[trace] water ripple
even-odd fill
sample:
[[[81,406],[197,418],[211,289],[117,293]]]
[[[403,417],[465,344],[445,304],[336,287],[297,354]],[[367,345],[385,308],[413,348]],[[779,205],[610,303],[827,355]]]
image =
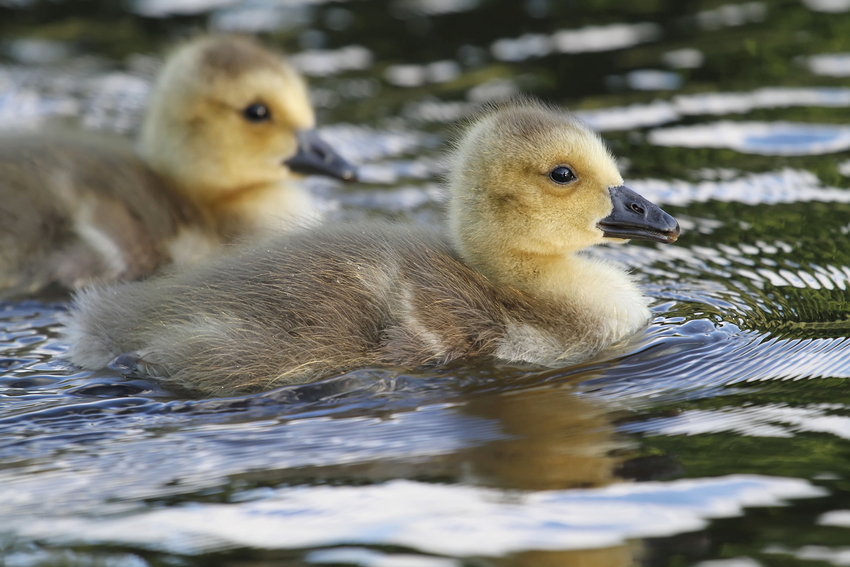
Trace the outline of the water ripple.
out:
[[[747,407],[728,407],[712,410],[687,410],[675,416],[646,419],[627,423],[620,427],[624,431],[653,435],[694,435],[730,432],[740,435],[752,437],[777,437],[790,438],[801,432],[827,433],[843,439],[850,439],[850,417],[836,413],[848,408],[843,404],[814,404],[801,407],[794,407],[787,404],[767,404]]]
[[[334,50],[309,50],[289,56],[290,61],[300,70],[307,75],[324,77],[336,75],[348,71],[361,71],[367,69],[372,65],[374,57],[371,51],[364,47],[357,45],[352,45]]]
[[[837,77],[845,77],[850,76],[850,53],[831,53],[809,56],[808,61],[809,68],[814,74]]]
[[[669,100],[657,100],[647,104],[634,104],[629,106],[604,108],[596,110],[582,110],[575,112],[593,128],[599,131],[612,131],[654,126],[677,121],[686,116],[709,115],[745,114],[757,109],[767,109],[799,106],[822,107],[850,107],[850,87],[823,87],[807,88],[785,87],[764,87],[750,92],[711,92],[676,96]]]
[[[32,518],[53,515],[60,505],[65,517],[89,512],[95,502],[100,510],[121,511],[142,507],[144,498],[164,499],[173,494],[185,494],[220,485],[229,477],[255,470],[288,470],[297,477],[299,468],[375,462],[405,462],[455,453],[461,449],[504,437],[496,421],[463,415],[444,403],[378,417],[306,417],[282,420],[275,417],[216,423],[199,421],[193,425],[185,418],[164,429],[147,429],[133,419],[126,419],[121,428],[89,417],[90,425],[86,428],[83,415],[76,431],[73,422],[65,418],[59,431],[34,437],[32,431],[23,430],[17,442],[5,441],[0,448],[3,462],[17,466],[0,472],[4,487],[0,494],[0,508],[6,518],[21,512]],[[125,400],[128,405],[143,404],[143,400]],[[41,500],[38,494],[52,494],[48,500]],[[127,485],[128,474],[134,483]]]
[[[22,535],[53,541],[122,544],[192,554],[243,546],[268,549],[310,547],[345,544],[392,545],[448,556],[497,556],[530,549],[589,549],[622,545],[626,539],[670,535],[704,528],[707,519],[741,514],[743,506],[777,506],[787,499],[819,497],[825,492],[800,479],[739,475],[727,477],[619,485],[598,489],[506,493],[502,491],[465,486],[429,484],[400,480],[372,486],[352,487],[317,486],[278,489],[269,497],[257,502],[222,504],[199,504],[155,510],[124,518],[74,518],[47,516],[13,528]]]
[[[644,22],[635,24],[612,24],[605,26],[590,26],[580,29],[560,30],[551,35],[543,34],[528,34],[512,39],[505,38],[495,41],[491,46],[491,52],[496,59],[504,61],[518,62],[534,57],[544,57],[554,52],[565,53],[601,52],[622,49],[642,43],[657,40],[661,34],[661,28],[655,23]]]
[[[432,149],[439,145],[440,139],[436,136],[417,131],[401,128],[382,130],[351,124],[337,124],[320,127],[319,130],[323,137],[334,142],[334,149],[351,161],[358,164],[387,157],[414,153],[425,148]]]
[[[850,378],[850,340],[845,338],[825,339],[782,339],[753,331],[730,332],[721,326],[708,333],[682,336],[673,327],[656,329],[658,334],[635,351],[624,357],[594,367],[547,373],[547,379],[583,379],[583,388],[607,399],[625,403],[656,398],[671,399],[716,395],[721,388],[740,383],[808,379],[824,377]]]
[[[723,121],[714,123],[654,130],[650,132],[647,139],[654,145],[699,148],[728,148],[744,153],[787,156],[816,155],[839,152],[850,148],[850,127],[825,124],[814,124],[783,122],[740,122]]]

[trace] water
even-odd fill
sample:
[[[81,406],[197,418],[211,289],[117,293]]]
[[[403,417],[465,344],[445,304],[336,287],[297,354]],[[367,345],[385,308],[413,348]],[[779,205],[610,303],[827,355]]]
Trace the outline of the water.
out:
[[[476,361],[429,370],[364,368],[314,384],[230,399],[187,399],[150,381],[76,369],[62,360],[62,302],[44,298],[0,304],[0,560],[3,566],[82,565],[336,565],[432,567],[542,565],[846,565],[850,560],[850,392],[844,380],[850,377],[850,141],[850,2],[843,0],[556,2],[549,0],[414,0],[341,2],[236,0],[0,1],[0,129],[81,128],[133,136],[164,46],[199,29],[252,32],[287,50],[309,78],[323,134],[362,169],[364,183],[346,187],[318,179],[308,181],[330,219],[384,216],[436,223],[440,216],[443,143],[453,123],[480,103],[528,91],[576,111],[609,141],[629,185],[677,216],[685,232],[674,247],[638,243],[591,252],[629,265],[655,302],[650,329],[617,351],[577,367],[549,370]]]

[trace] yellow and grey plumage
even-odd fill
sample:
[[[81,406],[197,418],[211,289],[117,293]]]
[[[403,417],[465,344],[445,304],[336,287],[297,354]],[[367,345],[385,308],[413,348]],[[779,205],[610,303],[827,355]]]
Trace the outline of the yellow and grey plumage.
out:
[[[581,248],[606,241],[617,206],[612,197],[623,181],[600,139],[568,115],[525,100],[489,110],[473,122],[454,149],[454,164],[449,179],[449,231],[380,221],[296,231],[232,250],[227,256],[186,271],[136,284],[88,290],[77,296],[68,324],[72,361],[89,368],[101,368],[121,353],[130,353],[144,371],[206,394],[231,394],[308,381],[359,366],[388,364],[413,366],[443,363],[463,357],[483,356],[555,366],[579,362],[642,328],[648,319],[647,301],[627,273],[618,267],[574,254]],[[659,219],[648,223],[658,240],[674,241],[679,228],[671,218],[655,207]],[[577,179],[558,185],[548,176],[554,167],[570,167]],[[646,209],[654,206],[633,194]]]
[[[25,295],[53,285],[71,289],[93,282],[136,279],[169,262],[191,264],[221,243],[271,228],[284,228],[316,216],[306,192],[299,187],[290,160],[298,154],[305,133],[315,124],[304,81],[285,60],[245,38],[208,36],[183,44],[169,57],[154,86],[135,152],[128,141],[86,134],[9,134],[0,138],[0,278],[0,295]],[[264,121],[251,121],[245,117],[245,107],[261,103],[270,115]]]

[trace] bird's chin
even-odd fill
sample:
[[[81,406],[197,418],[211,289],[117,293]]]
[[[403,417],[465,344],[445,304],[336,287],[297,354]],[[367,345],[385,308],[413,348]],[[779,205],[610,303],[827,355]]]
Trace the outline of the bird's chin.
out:
[[[612,237],[604,236],[603,239],[603,243],[607,244],[620,245],[628,243],[631,240],[627,238]]]

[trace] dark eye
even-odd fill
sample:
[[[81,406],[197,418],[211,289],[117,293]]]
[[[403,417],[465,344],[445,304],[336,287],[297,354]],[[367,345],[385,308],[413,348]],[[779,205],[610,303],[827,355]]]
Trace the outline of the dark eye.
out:
[[[576,179],[576,177],[572,170],[568,167],[564,166],[558,166],[550,171],[549,176],[554,182],[561,184],[566,184]]]
[[[243,111],[245,118],[253,122],[261,122],[270,119],[271,113],[266,105],[259,103],[255,103],[246,107]]]

